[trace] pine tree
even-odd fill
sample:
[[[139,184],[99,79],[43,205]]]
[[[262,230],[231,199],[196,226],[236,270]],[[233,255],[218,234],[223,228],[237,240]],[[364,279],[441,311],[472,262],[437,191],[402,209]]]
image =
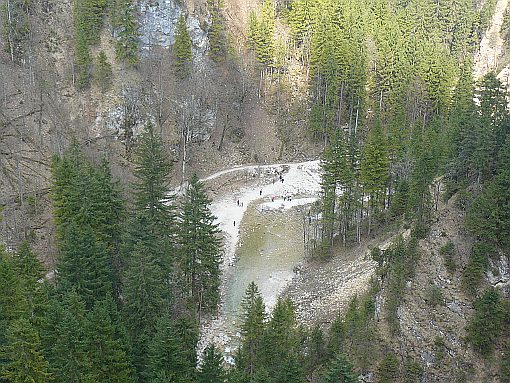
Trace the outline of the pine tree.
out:
[[[241,304],[243,321],[241,327],[242,343],[236,363],[237,368],[247,373],[250,382],[254,381],[255,375],[257,371],[257,360],[261,345],[262,337],[266,326],[265,321],[266,316],[264,303],[257,286],[254,282],[251,282],[247,288]]]
[[[77,70],[77,84],[79,88],[85,88],[89,85],[90,77],[90,70],[92,62],[92,59],[90,55],[90,52],[87,41],[86,33],[83,29],[79,29],[76,31],[75,42],[76,68]]]
[[[353,370],[353,366],[343,354],[338,354],[333,361],[329,364],[329,368],[327,370],[324,374],[321,381],[323,383],[354,383],[358,382],[358,378],[355,374]]]
[[[249,34],[250,42],[256,53],[257,60],[262,67],[268,67],[272,65],[274,57],[274,42],[275,14],[275,8],[273,0],[266,0],[262,3],[260,20],[254,12],[250,13]]]
[[[360,167],[360,179],[365,192],[370,197],[369,204],[369,223],[368,234],[370,235],[372,217],[373,213],[384,207],[384,198],[389,176],[389,169],[388,152],[386,146],[386,142],[380,122],[377,122],[373,128],[369,132],[366,143],[363,148]]]
[[[299,353],[299,347],[297,329],[297,325],[294,305],[290,299],[285,299],[279,298],[273,310],[271,317],[265,329],[262,339],[261,347],[257,357],[259,361],[259,366],[264,368],[270,378],[269,382],[274,382],[301,383],[304,379],[304,370],[298,357]]]
[[[214,344],[210,344],[205,348],[204,352],[201,366],[199,368],[197,376],[197,383],[226,383],[226,373],[223,366],[224,361],[223,356],[216,348]]]
[[[227,39],[225,27],[224,22],[222,15],[222,0],[208,0],[208,5],[209,11],[211,15],[211,24],[208,31],[208,34],[210,46],[210,55],[213,60],[217,62],[221,60],[225,56],[227,49]]]
[[[184,14],[181,14],[176,25],[175,37],[175,41],[172,49],[175,61],[175,64],[177,75],[182,79],[188,78],[191,73],[193,57],[192,48],[192,42],[191,37],[187,28]]]
[[[91,378],[94,381],[105,381],[113,383],[129,383],[133,382],[132,374],[124,331],[118,327],[121,324],[115,322],[117,315],[115,304],[111,298],[104,299],[106,300],[96,302],[93,308],[87,315],[85,329],[87,336],[85,346],[91,369]]]
[[[191,381],[194,375],[194,370],[195,360],[190,360],[186,347],[189,346],[183,340],[182,336],[173,320],[168,315],[164,315],[158,319],[154,336],[150,342],[148,350],[148,379],[152,382],[181,382],[183,383]]]
[[[175,230],[175,214],[172,204],[173,198],[168,191],[169,176],[171,165],[164,150],[162,140],[156,133],[150,121],[141,136],[135,152],[134,161],[134,173],[136,180],[133,185],[134,204],[132,221],[130,225],[125,251],[130,252],[135,243],[142,242],[144,247],[148,250],[162,272],[167,276],[176,260],[170,258],[174,251],[172,241]],[[161,281],[165,281],[168,277],[164,277]]]
[[[86,311],[84,303],[76,292],[71,291],[66,293],[62,297],[61,302],[54,300],[50,306],[43,332],[43,341],[45,352],[48,358],[53,375],[56,383],[88,383],[92,382],[90,364],[87,347],[86,318]]]
[[[0,377],[12,383],[23,383],[27,382],[38,383],[49,383],[52,379],[49,369],[48,364],[41,351],[41,343],[38,335],[30,322],[27,319],[21,318],[12,322],[7,329],[7,336],[6,334],[7,345],[1,348],[0,353],[1,358],[5,361],[0,369]]]
[[[92,307],[95,300],[101,300],[113,293],[112,282],[112,266],[105,247],[103,243],[97,241],[94,235],[92,228],[86,224],[81,224],[77,220],[68,224],[64,229],[62,238],[59,242],[60,256],[57,267],[58,269],[58,286],[61,291],[69,291],[74,290],[83,298],[86,303],[87,307]]]
[[[140,42],[138,29],[139,27],[136,15],[136,10],[135,5],[132,0],[112,0],[110,5],[112,26],[116,36],[115,50],[117,59],[130,65],[136,65],[139,61],[139,48]]]
[[[11,322],[23,316],[27,312],[26,301],[24,298],[24,293],[18,273],[10,255],[0,245],[0,346],[5,342],[5,331]]]
[[[100,51],[97,58],[97,63],[95,71],[95,79],[100,88],[103,93],[107,91],[111,87],[112,81],[112,69],[111,65],[108,61],[106,55],[104,51]]]
[[[220,276],[221,248],[220,241],[217,235],[219,231],[218,227],[214,222],[215,218],[207,206],[212,202],[207,196],[203,185],[195,173],[190,180],[180,214],[179,235],[182,269],[189,296],[191,301],[198,311],[214,312],[218,307],[220,299]]]

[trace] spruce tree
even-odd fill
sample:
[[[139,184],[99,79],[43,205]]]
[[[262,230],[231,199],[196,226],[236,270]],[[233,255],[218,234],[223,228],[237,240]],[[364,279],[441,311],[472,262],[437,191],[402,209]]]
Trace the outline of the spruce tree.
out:
[[[90,77],[90,71],[92,60],[90,53],[89,47],[87,42],[86,31],[80,28],[76,31],[75,42],[76,67],[77,71],[77,86],[82,89],[85,88],[89,85]]]
[[[12,383],[24,383],[28,382],[35,383],[49,383],[52,379],[48,364],[41,351],[41,343],[38,334],[28,319],[20,318],[11,323],[7,329],[6,342],[8,344],[0,349],[0,357],[4,361],[0,369],[0,377]]]
[[[122,296],[124,300],[123,313],[132,347],[132,353],[133,363],[139,378],[147,374],[147,362],[148,343],[154,337],[157,319],[169,310],[169,305],[167,288],[163,280],[163,273],[150,250],[141,243],[138,243],[130,255],[130,259],[124,275]]]
[[[134,159],[134,174],[136,179],[133,185],[134,204],[132,217],[125,245],[128,254],[132,249],[134,244],[141,242],[148,251],[166,277],[162,278],[162,282],[166,281],[169,273],[176,260],[171,258],[174,253],[173,237],[175,232],[175,213],[172,205],[173,197],[169,193],[169,176],[171,165],[164,150],[161,138],[155,131],[150,121],[141,136],[135,150]]]
[[[213,60],[217,62],[221,60],[225,56],[227,49],[227,39],[225,27],[224,22],[222,15],[222,0],[208,0],[208,5],[209,11],[211,15],[211,24],[208,31],[208,34],[210,46],[210,55]]]
[[[315,326],[308,335],[306,341],[306,346],[308,351],[306,355],[305,370],[308,376],[312,374],[315,369],[322,365],[325,360],[327,355],[326,350],[326,344],[323,332],[319,326]]]
[[[262,5],[260,19],[253,11],[250,15],[249,30],[249,39],[253,49],[255,50],[257,60],[263,68],[271,66],[273,64],[274,56],[274,43],[275,15],[275,6],[272,0],[265,0]]]
[[[26,301],[24,298],[24,292],[18,272],[12,260],[12,257],[0,245],[0,346],[5,342],[5,331],[11,322],[23,316],[27,312]]]
[[[301,383],[304,379],[304,370],[299,359],[299,340],[297,330],[297,324],[294,305],[290,299],[285,299],[279,298],[272,312],[271,318],[268,322],[263,335],[261,346],[258,357],[259,362],[259,366],[264,368],[270,378],[269,382],[274,382]]]
[[[100,51],[97,58],[97,62],[94,75],[95,75],[95,79],[100,88],[103,93],[107,91],[111,87],[112,81],[112,69],[111,65],[108,61],[106,55],[104,51]]]
[[[505,248],[510,248],[510,134],[501,152],[501,159],[498,167],[499,171],[495,178],[487,184],[482,192],[473,202],[468,211],[466,218],[466,225],[479,239],[492,241],[497,243]]]
[[[184,340],[173,319],[166,315],[164,315],[158,319],[154,336],[149,343],[148,352],[148,374],[147,372],[148,381],[155,382],[180,382],[184,383],[192,380],[194,375],[195,360],[190,360],[186,347],[190,346]]]
[[[323,375],[321,382],[324,383],[354,383],[358,382],[358,378],[355,374],[353,370],[353,366],[343,354],[338,354],[329,365],[326,371]]]
[[[116,320],[118,316],[115,304],[111,298],[107,297],[105,300],[96,302],[92,310],[87,314],[85,326],[87,337],[84,345],[87,351],[87,355],[91,369],[91,379],[96,382],[101,381],[105,381],[113,383],[130,383],[134,382],[132,374],[126,342],[125,333]]]
[[[369,226],[368,230],[370,235],[372,215],[384,207],[384,201],[385,193],[389,176],[389,169],[388,152],[386,146],[386,142],[380,122],[377,122],[373,128],[369,132],[367,140],[363,148],[362,152],[360,168],[360,180],[363,186],[365,193],[370,197],[369,204]]]
[[[491,287],[484,292],[474,303],[475,312],[473,317],[470,320],[467,326],[467,338],[476,352],[486,357],[490,355],[494,347],[496,339],[500,336],[505,320],[505,312],[503,304],[503,300],[499,291]]]
[[[218,235],[219,231],[218,227],[214,222],[215,218],[210,211],[208,205],[212,202],[207,196],[203,185],[195,173],[190,180],[181,209],[179,228],[179,235],[181,258],[181,266],[190,300],[198,311],[215,312],[220,302],[220,277],[221,247]]]
[[[257,371],[257,360],[261,347],[261,343],[266,324],[266,318],[264,302],[255,283],[251,281],[246,290],[245,295],[242,301],[242,315],[243,321],[241,326],[242,344],[239,350],[236,362],[237,368],[246,373],[250,382],[254,381],[255,375]]]
[[[191,37],[187,28],[184,14],[181,14],[176,25],[175,40],[172,50],[174,56],[177,75],[182,79],[188,78],[191,73],[193,57],[192,48],[192,42]]]
[[[110,5],[112,26],[115,32],[116,36],[115,50],[117,59],[129,65],[136,65],[139,61],[139,48],[140,42],[138,29],[139,27],[136,15],[135,3],[131,0],[112,0]]]
[[[43,340],[44,348],[56,383],[88,383],[92,382],[92,374],[90,362],[88,357],[86,323],[86,312],[85,305],[80,296],[75,291],[65,292],[60,301],[54,300],[50,306],[43,332]]]
[[[226,379],[226,372],[223,366],[224,361],[223,356],[217,349],[214,344],[210,344],[205,348],[202,359],[202,363],[199,368],[197,376],[197,383],[225,383]]]
[[[57,267],[58,271],[57,281],[60,291],[67,291],[74,290],[83,298],[86,303],[87,307],[92,307],[95,301],[104,299],[113,292],[112,281],[112,266],[105,247],[103,243],[97,241],[94,235],[92,228],[86,224],[80,224],[78,220],[68,223],[63,232],[63,236],[59,243],[60,252],[60,256]]]
[[[44,277],[44,270],[42,265],[30,248],[30,247],[27,241],[23,241],[19,247],[17,252],[17,256],[13,257],[14,267],[18,272],[21,277],[31,284],[35,284],[39,280]]]

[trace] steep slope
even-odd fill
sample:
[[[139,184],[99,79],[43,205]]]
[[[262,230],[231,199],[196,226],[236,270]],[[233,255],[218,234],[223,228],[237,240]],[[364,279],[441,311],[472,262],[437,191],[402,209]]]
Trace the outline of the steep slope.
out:
[[[497,0],[494,13],[489,27],[482,39],[479,50],[475,58],[473,73],[475,80],[477,80],[484,76],[488,72],[496,70],[501,67],[501,60],[505,53],[504,46],[505,42],[501,34],[501,31],[504,19],[508,6],[508,0]]]
[[[3,221],[0,231],[1,241],[15,247],[23,238],[29,238],[41,254],[51,252],[51,224],[47,194],[50,183],[50,164],[53,155],[62,153],[74,138],[85,145],[88,156],[98,161],[104,157],[109,159],[115,176],[126,182],[131,179],[129,159],[130,151],[143,124],[150,120],[157,124],[165,142],[169,157],[175,162],[174,181],[180,183],[194,172],[205,174],[237,164],[254,163],[273,163],[279,160],[309,157],[302,132],[298,127],[293,136],[288,136],[284,147],[279,133],[285,117],[276,114],[259,94],[256,77],[252,76],[254,63],[245,50],[245,29],[249,11],[254,5],[242,1],[243,8],[227,1],[224,12],[225,22],[232,38],[230,53],[218,64],[209,57],[207,30],[211,19],[206,1],[137,1],[142,45],[140,63],[134,68],[115,61],[114,38],[107,18],[99,43],[90,50],[93,58],[103,49],[112,67],[113,85],[102,94],[98,83],[93,81],[89,89],[80,90],[76,88],[73,25],[73,1],[58,1],[32,2],[30,13],[30,31],[27,59],[19,63],[11,62],[11,57],[2,49],[0,53],[0,96],[1,155],[0,164],[0,204],[3,208]],[[176,77],[171,49],[176,21],[179,14],[186,14],[194,51],[194,74],[189,80],[182,80]],[[2,48],[7,44],[0,38]]]

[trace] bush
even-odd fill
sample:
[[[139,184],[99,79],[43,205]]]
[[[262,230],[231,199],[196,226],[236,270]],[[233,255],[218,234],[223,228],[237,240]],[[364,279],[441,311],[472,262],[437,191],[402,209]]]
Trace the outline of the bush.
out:
[[[444,341],[441,337],[436,337],[434,341],[434,356],[436,363],[440,363],[443,358],[445,354],[446,348]]]
[[[423,369],[419,363],[413,360],[414,361],[410,361],[406,362],[405,367],[405,382],[408,383],[420,383],[423,373]]]
[[[426,300],[427,304],[433,307],[440,305],[444,302],[444,299],[442,293],[441,288],[436,285],[431,285],[428,289],[426,293],[425,302]]]
[[[443,256],[453,256],[455,253],[455,246],[453,242],[452,241],[448,241],[446,244],[441,247],[439,253]]]
[[[417,239],[423,239],[427,237],[430,231],[430,227],[428,223],[422,222],[417,222],[413,228],[411,232],[412,237],[413,237]]]

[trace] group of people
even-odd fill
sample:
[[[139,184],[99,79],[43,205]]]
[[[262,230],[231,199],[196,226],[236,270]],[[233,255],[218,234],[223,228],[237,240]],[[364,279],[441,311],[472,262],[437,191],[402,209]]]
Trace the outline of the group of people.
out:
[[[289,203],[292,199],[292,196],[288,195],[284,195],[286,196],[283,196],[283,201],[289,201]],[[273,196],[271,198],[272,203],[273,202],[274,202],[277,197]]]

